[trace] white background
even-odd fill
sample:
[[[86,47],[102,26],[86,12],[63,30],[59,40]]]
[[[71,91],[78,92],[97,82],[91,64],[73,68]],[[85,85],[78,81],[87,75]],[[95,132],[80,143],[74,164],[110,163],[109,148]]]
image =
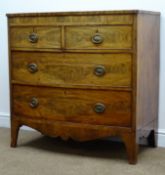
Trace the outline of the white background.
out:
[[[111,0],[29,0],[25,1],[21,0],[0,0],[0,126],[9,126],[9,90],[8,67],[8,53],[7,24],[6,13],[30,12],[46,12],[53,11],[51,12],[62,11],[73,11],[96,10],[116,10],[114,9],[120,10],[125,9],[127,10],[132,9],[136,9],[157,11],[161,11],[161,37],[160,60],[160,81],[159,112],[159,128],[158,132],[159,140],[159,146],[165,146],[165,70],[165,12],[165,1],[163,0],[115,0],[117,1]]]

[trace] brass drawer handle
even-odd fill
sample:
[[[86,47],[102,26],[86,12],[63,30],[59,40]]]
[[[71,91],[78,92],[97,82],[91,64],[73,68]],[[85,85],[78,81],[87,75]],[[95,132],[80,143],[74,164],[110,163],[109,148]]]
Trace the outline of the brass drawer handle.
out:
[[[33,97],[30,102],[29,104],[31,108],[36,108],[39,104],[39,102],[37,98],[35,97]]]
[[[38,67],[37,64],[33,63],[29,63],[31,64],[28,64],[28,70],[29,72],[34,73],[38,71]]]
[[[106,72],[105,67],[101,65],[97,66],[94,70],[94,74],[97,76],[103,76]]]
[[[29,36],[29,41],[32,43],[37,43],[38,41],[38,35],[35,33],[31,33]]]
[[[97,33],[96,34],[92,36],[92,43],[97,44],[101,44],[103,41],[104,40],[102,36],[100,35],[102,34]]]
[[[105,111],[106,107],[103,103],[96,103],[94,107],[94,111],[97,113],[103,113]]]

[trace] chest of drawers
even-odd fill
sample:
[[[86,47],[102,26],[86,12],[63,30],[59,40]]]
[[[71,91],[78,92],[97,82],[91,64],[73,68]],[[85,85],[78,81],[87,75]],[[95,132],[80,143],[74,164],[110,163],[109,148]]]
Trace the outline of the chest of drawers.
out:
[[[18,131],[21,126],[25,125],[35,129],[46,135],[56,137],[58,136],[66,140],[70,138],[79,141],[85,141],[113,136],[121,138],[125,144],[129,162],[133,164],[137,162],[137,149],[140,142],[141,138],[146,139],[150,145],[155,146],[155,131],[157,127],[158,103],[159,43],[159,23],[160,14],[155,12],[150,12],[133,10],[131,11],[118,11],[84,12],[51,13],[19,14],[8,14],[9,38],[10,72],[11,106],[11,146],[15,147],[17,144]]]

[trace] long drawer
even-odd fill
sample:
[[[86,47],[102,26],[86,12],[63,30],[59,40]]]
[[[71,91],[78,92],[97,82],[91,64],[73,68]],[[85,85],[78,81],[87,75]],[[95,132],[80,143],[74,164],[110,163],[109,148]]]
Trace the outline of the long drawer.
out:
[[[127,127],[131,125],[131,93],[123,91],[108,91],[102,90],[104,91],[90,90],[73,89],[53,88],[45,88],[37,87],[25,86],[13,85],[13,114],[22,117],[20,116],[28,117],[34,119],[41,119],[59,121],[65,121],[83,123],[103,125],[111,125],[123,127]]]
[[[47,53],[41,52],[43,53],[27,52],[13,52],[12,57],[12,80],[17,82],[33,84],[39,85],[66,86],[72,85],[83,86],[91,86],[95,87],[100,86],[105,87],[131,87],[131,76],[132,72],[131,68],[132,62],[132,54],[92,54],[56,53]]]
[[[40,25],[48,26],[51,25],[71,25],[98,24],[107,25],[105,24],[118,25],[122,25],[133,24],[133,16],[129,14],[109,14],[105,12],[101,13],[103,14],[93,13],[89,14],[89,11],[88,14],[84,14],[84,13],[77,15],[73,14],[67,15],[58,15],[54,14],[47,16],[47,14],[42,16],[34,16],[36,15],[20,17],[9,18],[10,23],[10,26],[15,26],[20,25],[20,24],[24,26],[33,25],[33,26]]]

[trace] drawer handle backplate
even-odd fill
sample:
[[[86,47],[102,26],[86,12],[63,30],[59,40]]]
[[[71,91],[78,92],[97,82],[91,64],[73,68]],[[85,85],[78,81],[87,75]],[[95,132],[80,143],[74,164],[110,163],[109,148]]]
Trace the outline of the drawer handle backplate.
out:
[[[37,64],[33,63],[29,63],[31,64],[28,64],[28,68],[29,72],[34,73],[38,71],[38,67]]]
[[[94,107],[94,111],[97,113],[103,113],[105,111],[106,107],[103,103],[96,103]]]
[[[104,40],[101,34],[97,33],[93,35],[92,38],[92,43],[97,44],[101,44],[103,41]]]
[[[35,97],[33,97],[30,102],[29,104],[31,108],[36,108],[39,104],[39,102],[37,98]]]
[[[97,66],[94,70],[94,74],[97,76],[103,76],[106,72],[105,67],[101,65]]]
[[[29,36],[29,41],[32,43],[37,43],[38,41],[38,35],[35,33],[31,33]]]

